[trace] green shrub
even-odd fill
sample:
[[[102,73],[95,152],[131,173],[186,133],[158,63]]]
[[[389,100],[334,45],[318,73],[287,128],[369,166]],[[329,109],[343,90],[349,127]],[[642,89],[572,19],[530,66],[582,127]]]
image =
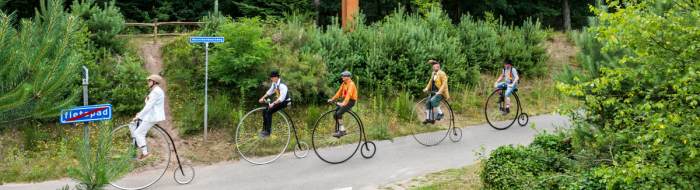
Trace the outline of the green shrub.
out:
[[[203,128],[204,109],[203,109],[203,102],[204,101],[200,102],[192,100],[190,101],[184,101],[180,106],[182,107],[174,111],[175,124],[178,128],[181,135],[196,134],[194,133],[202,132]]]
[[[306,120],[306,129],[312,130],[316,122],[321,116],[324,112],[324,110],[314,105],[311,105],[308,109],[308,116]]]
[[[558,134],[547,134],[545,130],[543,134],[535,134],[535,138],[529,146],[532,148],[537,148],[545,150],[549,150],[564,154],[567,154],[571,152],[572,148],[571,144],[568,142],[564,142],[562,133]]]
[[[111,97],[110,101],[114,107],[114,111],[123,113],[127,115],[134,115],[143,108],[145,97],[149,94],[150,90],[145,80],[149,75],[143,68],[140,56],[127,53],[126,52],[122,58],[122,62],[116,63],[114,76],[113,77],[113,89],[109,90]]]
[[[247,91],[254,87],[258,86],[261,82],[268,78],[266,74],[270,73],[262,66],[268,58],[272,55],[273,51],[271,44],[271,39],[263,37],[263,29],[260,20],[256,18],[244,18],[239,21],[226,24],[219,27],[216,36],[221,36],[228,40],[224,43],[218,44],[212,52],[211,61],[211,67],[210,71],[213,79],[233,87],[232,89],[242,88]]]
[[[410,121],[411,113],[415,105],[413,96],[411,96],[409,92],[404,92],[399,94],[401,95],[393,99],[392,103],[392,107],[399,118],[402,119],[406,121]]]
[[[497,29],[499,36],[497,46],[501,48],[501,56],[504,58],[495,61],[495,63],[489,68],[496,73],[501,73],[503,60],[507,58],[513,60],[513,65],[518,71],[521,77],[528,76],[541,76],[545,75],[547,71],[547,67],[544,63],[550,58],[546,56],[547,48],[543,43],[546,39],[546,34],[541,29],[541,25],[539,21],[532,22],[532,19],[527,19],[524,23],[522,27],[518,27],[511,25],[500,24]]]
[[[530,189],[540,185],[535,183],[539,179],[552,173],[559,172],[563,172],[569,170],[571,166],[571,161],[564,156],[566,155],[553,151],[545,150],[532,147],[518,146],[509,145],[500,147],[490,152],[490,158],[480,160],[483,169],[479,174],[485,188],[490,189]]]
[[[212,95],[212,98],[210,98],[208,110],[208,128],[220,127],[227,128],[231,128],[237,126],[238,122],[240,118],[239,113],[239,106],[234,106],[229,97],[224,95]],[[203,114],[199,116],[203,118]],[[196,116],[191,117],[197,117]]]
[[[479,66],[483,71],[488,71],[495,66],[499,65],[501,57],[501,47],[497,45],[499,36],[492,24],[487,21],[478,21],[469,14],[462,16],[460,24],[457,27],[461,43],[463,43],[463,53],[467,55],[467,62]]]
[[[72,13],[85,20],[84,24],[87,25],[89,31],[94,35],[89,38],[98,48],[104,48],[112,52],[120,54],[124,52],[125,46],[129,40],[128,38],[118,38],[114,36],[119,34],[124,27],[125,20],[118,7],[115,6],[115,1],[105,2],[103,7],[94,4],[96,0],[75,0],[71,6]]]

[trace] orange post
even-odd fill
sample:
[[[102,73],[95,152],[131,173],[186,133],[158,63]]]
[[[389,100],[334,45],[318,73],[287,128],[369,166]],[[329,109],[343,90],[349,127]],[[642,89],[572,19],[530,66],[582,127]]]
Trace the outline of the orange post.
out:
[[[342,26],[344,27],[348,27],[348,23],[349,25],[351,20],[352,22],[352,14],[354,14],[358,12],[359,8],[359,4],[358,0],[342,0]]]

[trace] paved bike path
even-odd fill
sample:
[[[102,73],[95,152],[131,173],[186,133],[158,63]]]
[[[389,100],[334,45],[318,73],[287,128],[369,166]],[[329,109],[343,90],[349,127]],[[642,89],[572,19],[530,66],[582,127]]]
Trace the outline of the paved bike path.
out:
[[[170,170],[155,184],[148,189],[290,189],[341,189],[350,187],[354,189],[375,189],[379,186],[451,168],[456,168],[477,163],[473,150],[479,150],[482,142],[487,153],[501,145],[516,144],[528,145],[534,138],[535,130],[530,128],[530,123],[534,123],[540,132],[544,129],[548,131],[553,131],[555,126],[563,126],[570,123],[566,117],[557,115],[543,115],[530,118],[530,122],[526,127],[521,127],[516,124],[505,130],[495,130],[487,124],[463,128],[463,138],[458,142],[452,142],[448,137],[437,146],[427,147],[418,144],[412,136],[395,138],[393,142],[387,140],[383,141],[376,141],[377,152],[373,158],[369,159],[363,158],[358,151],[353,158],[342,164],[328,164],[319,159],[312,149],[306,158],[298,159],[291,153],[286,153],[274,162],[266,165],[254,165],[242,160],[227,162],[201,167],[195,167],[196,175],[193,181],[186,185],[178,185],[173,178],[173,174]],[[74,186],[74,182],[67,180],[63,180],[32,184],[8,184],[0,186],[0,190],[11,189],[17,190],[26,189],[56,189],[67,184]]]

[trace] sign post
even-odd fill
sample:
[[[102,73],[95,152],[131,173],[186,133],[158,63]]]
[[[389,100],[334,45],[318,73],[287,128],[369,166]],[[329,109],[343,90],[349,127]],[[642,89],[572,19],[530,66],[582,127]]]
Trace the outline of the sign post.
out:
[[[190,43],[205,43],[206,48],[205,61],[205,90],[204,123],[204,144],[206,144],[207,140],[207,123],[208,101],[207,103],[208,95],[208,53],[209,43],[223,43],[224,41],[224,37],[190,37]]]
[[[87,106],[88,104],[88,84],[89,76],[88,69],[84,66],[82,66],[83,70],[83,82],[82,80],[83,88],[83,92],[84,106]],[[90,149],[89,148],[89,127],[88,123],[84,123],[85,134],[86,144],[86,148]]]

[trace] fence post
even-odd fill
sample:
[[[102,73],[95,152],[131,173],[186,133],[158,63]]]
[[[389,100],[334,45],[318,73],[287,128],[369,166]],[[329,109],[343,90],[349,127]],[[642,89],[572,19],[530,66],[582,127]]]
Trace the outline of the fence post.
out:
[[[158,21],[156,17],[154,20],[154,38],[153,43],[155,46],[157,39],[157,31]]]

